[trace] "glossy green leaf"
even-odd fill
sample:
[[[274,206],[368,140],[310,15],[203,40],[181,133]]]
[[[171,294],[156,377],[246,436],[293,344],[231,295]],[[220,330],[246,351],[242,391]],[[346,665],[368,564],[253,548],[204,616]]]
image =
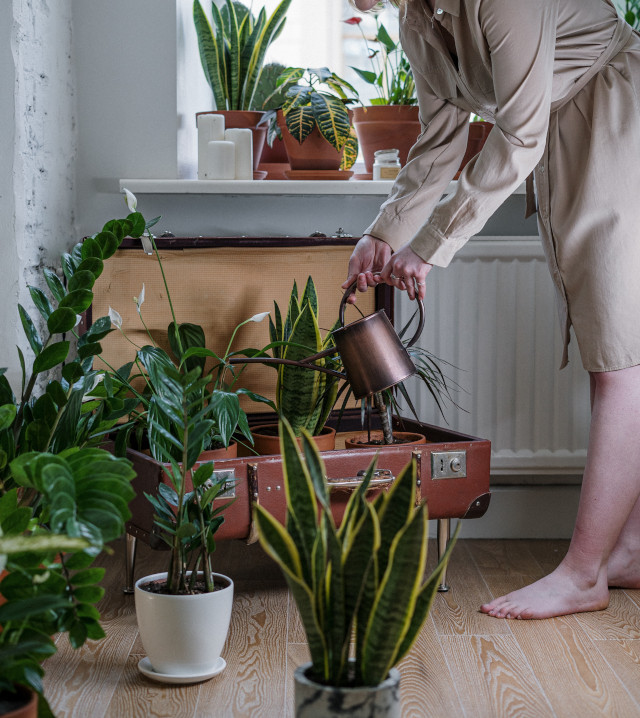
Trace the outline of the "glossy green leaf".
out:
[[[8,404],[6,405],[0,406],[0,431],[3,431],[11,427],[16,416],[17,411],[17,407],[13,404]]]
[[[77,314],[75,310],[69,307],[62,306],[52,312],[47,321],[47,326],[50,333],[52,334],[64,333],[74,328],[77,322]]]
[[[88,257],[80,262],[77,268],[77,272],[88,271],[92,273],[95,278],[99,277],[103,270],[103,262],[101,258],[95,257]]]
[[[90,258],[95,258],[102,259],[102,253],[100,245],[96,239],[91,237],[87,237],[82,243],[81,258],[83,260]]]
[[[68,283],[68,287],[69,291],[73,291],[81,289],[91,290],[95,282],[96,277],[89,269],[83,270],[78,269],[71,278]]]
[[[33,302],[36,307],[45,320],[48,318],[52,311],[51,305],[45,294],[37,287],[29,286],[28,288]]]
[[[91,291],[86,289],[78,289],[68,293],[60,302],[59,307],[67,307],[73,309],[76,314],[80,314],[90,306],[93,300],[93,295]]]
[[[351,131],[351,124],[347,108],[341,100],[333,96],[317,92],[311,96],[311,105],[315,121],[321,134],[336,150],[340,151],[349,138]]]
[[[21,321],[25,334],[33,352],[37,355],[42,349],[42,342],[38,332],[31,318],[22,305],[18,304],[18,308]]]
[[[61,341],[49,345],[35,358],[33,368],[34,373],[38,374],[47,371],[60,364],[67,358],[70,344],[69,341]]]
[[[138,212],[133,212],[127,216],[127,220],[131,223],[131,228],[128,235],[134,238],[140,237],[144,233],[146,225],[143,215]]]
[[[43,268],[43,273],[48,287],[56,301],[60,301],[65,295],[66,291],[61,281],[55,272],[47,268]]]
[[[120,241],[116,235],[112,232],[103,230],[103,231],[97,234],[95,238],[99,245],[101,250],[101,255],[102,259],[106,259],[112,256],[119,247]]]
[[[294,107],[286,116],[286,121],[287,127],[292,136],[301,144],[302,144],[312,131],[316,125],[314,113],[312,107]]]

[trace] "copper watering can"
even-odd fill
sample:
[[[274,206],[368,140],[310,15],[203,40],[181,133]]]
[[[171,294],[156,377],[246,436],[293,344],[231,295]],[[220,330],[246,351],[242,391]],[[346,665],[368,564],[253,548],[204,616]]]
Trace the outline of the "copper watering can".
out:
[[[342,298],[339,311],[340,328],[334,330],[333,335],[336,346],[298,361],[278,358],[233,358],[230,363],[247,363],[286,364],[323,372],[348,381],[356,399],[361,399],[389,388],[401,382],[416,372],[416,367],[383,309],[355,321],[345,326],[344,317],[348,297],[356,286],[355,281],[346,291]],[[339,353],[345,373],[313,364],[316,360]],[[417,330],[407,346],[412,346],[418,339],[424,326],[424,306],[422,301],[418,299],[419,315],[419,324]]]

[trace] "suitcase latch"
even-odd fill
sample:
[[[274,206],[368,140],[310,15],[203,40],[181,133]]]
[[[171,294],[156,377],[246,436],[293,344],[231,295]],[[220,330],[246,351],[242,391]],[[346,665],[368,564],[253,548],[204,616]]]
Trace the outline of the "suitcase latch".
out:
[[[466,469],[466,451],[453,451],[449,452],[431,452],[431,476],[432,480],[451,478],[464,478],[467,476]]]
[[[327,478],[329,490],[346,490],[357,489],[362,483],[366,470],[357,471],[356,477],[344,478]],[[367,490],[375,489],[384,486],[389,486],[396,478],[389,469],[377,469],[374,473]]]

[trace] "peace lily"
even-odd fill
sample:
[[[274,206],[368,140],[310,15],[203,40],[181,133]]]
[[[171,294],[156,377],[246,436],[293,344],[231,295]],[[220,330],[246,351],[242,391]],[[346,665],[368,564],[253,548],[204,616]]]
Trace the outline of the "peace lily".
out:
[[[108,312],[108,316],[110,320],[112,325],[118,329],[122,329],[122,318],[120,314],[110,306],[109,307]]]
[[[132,192],[125,188],[123,188],[122,192],[125,196],[125,201],[130,212],[135,212],[137,207],[137,198]]]

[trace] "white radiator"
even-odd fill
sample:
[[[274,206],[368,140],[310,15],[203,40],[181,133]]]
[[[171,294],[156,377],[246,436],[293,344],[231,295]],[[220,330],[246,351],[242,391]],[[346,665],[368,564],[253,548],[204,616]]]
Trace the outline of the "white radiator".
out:
[[[589,379],[582,367],[575,338],[571,341],[569,366],[559,372],[561,344],[552,283],[539,240],[535,237],[484,237],[471,240],[446,269],[434,268],[427,278],[425,306],[426,325],[418,344],[455,366],[446,368],[447,375],[462,387],[454,396],[461,408],[447,407],[444,415],[451,429],[492,440],[492,471],[496,474],[580,474],[584,466],[589,425]],[[429,394],[413,379],[409,381],[411,396],[420,419],[429,423],[447,426]],[[403,294],[396,302],[396,327],[404,326],[416,308]]]

